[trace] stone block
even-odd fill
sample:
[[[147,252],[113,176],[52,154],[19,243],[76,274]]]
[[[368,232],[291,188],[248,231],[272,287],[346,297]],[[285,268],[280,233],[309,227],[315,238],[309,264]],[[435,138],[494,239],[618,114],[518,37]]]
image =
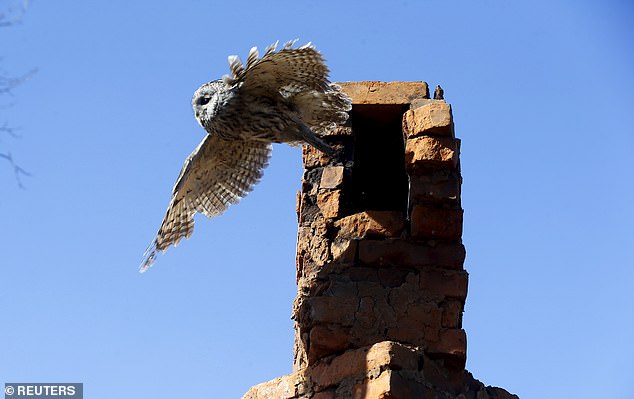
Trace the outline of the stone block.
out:
[[[300,321],[300,326],[332,323],[347,327],[351,327],[354,321],[352,316],[356,311],[359,305],[359,298],[350,297],[317,296],[304,299],[300,313],[307,316]]]
[[[443,329],[440,333],[440,337],[438,341],[434,342],[430,342],[428,347],[426,348],[426,352],[433,357],[446,357],[447,355],[453,358],[452,368],[462,369],[466,361],[467,345],[466,334],[463,329]]]
[[[459,300],[450,300],[452,299],[444,301],[441,305],[442,313],[442,319],[441,323],[442,327],[447,328],[462,328],[462,314],[464,307],[464,303]]]
[[[325,191],[317,193],[317,206],[324,218],[333,219],[339,217],[341,213],[341,190],[334,190],[332,191]]]
[[[366,81],[360,82],[343,82],[337,83],[342,87],[343,91],[351,97],[353,104],[408,104],[417,99],[425,98],[428,92],[428,87],[427,83],[422,81],[416,82],[388,82]]]
[[[452,170],[456,169],[458,161],[458,154],[456,140],[449,137],[441,137],[421,136],[406,140],[405,149],[405,159],[407,172],[411,174],[423,170],[423,171],[432,168],[443,168]]]
[[[426,269],[420,272],[420,289],[437,296],[442,297],[456,299],[462,301],[466,300],[468,285],[468,273],[463,270]]]
[[[371,379],[367,379],[355,385],[352,391],[352,399],[383,399],[394,398],[391,394],[391,383],[390,385],[392,370],[386,370],[376,378]]]
[[[312,397],[312,399],[336,399],[336,391],[333,389],[329,390],[327,390],[319,392],[316,392]]]
[[[313,147],[308,145],[303,145],[302,150],[302,154],[303,164],[305,169],[313,169],[313,168],[326,166],[329,162],[329,156]]]
[[[365,211],[341,219],[335,222],[335,227],[339,229],[338,236],[342,238],[357,239],[368,237],[396,237],[400,235],[404,228],[404,217],[401,212],[387,211]]]
[[[365,377],[368,372],[372,370],[379,370],[388,368],[398,370],[404,369],[415,370],[418,366],[418,360],[419,354],[414,350],[396,342],[388,341],[383,341],[372,345],[357,349],[349,350],[335,357],[327,362],[319,362],[312,368],[310,375],[318,390],[334,386],[346,379],[352,378]]]
[[[434,102],[422,106],[418,108],[407,110],[403,116],[402,123],[402,127],[405,138],[411,138],[423,135],[434,135],[452,137],[454,136],[453,129],[453,123],[451,109],[449,104],[442,102]]]
[[[350,239],[335,238],[331,244],[330,249],[333,261],[339,263],[351,263],[356,261],[357,257],[357,253],[358,241]]]
[[[440,204],[458,205],[460,202],[461,185],[462,179],[460,175],[457,171],[443,170],[435,170],[427,174],[410,176],[410,181],[409,202],[410,206],[418,204],[425,204],[429,203]]]
[[[293,373],[289,375],[283,376],[270,381],[259,384],[252,387],[249,390],[241,399],[293,399],[297,398],[296,391],[296,385],[300,384],[302,380],[301,375]]]
[[[441,208],[428,206],[416,205],[412,208],[410,229],[411,237],[418,239],[426,238],[431,239],[435,238],[449,240],[460,240],[462,235],[463,217],[463,209]]]
[[[434,303],[425,303],[415,302],[403,307],[395,307],[394,310],[398,317],[396,325],[388,330],[388,338],[394,340],[409,343],[413,345],[421,346],[430,341],[436,341],[439,337],[439,332],[441,328],[441,311]]]
[[[463,245],[459,243],[438,243],[432,246],[408,241],[403,239],[373,240],[366,239],[359,242],[359,261],[363,264],[381,266],[397,266],[419,268],[436,267],[450,269],[462,269],[465,256],[465,250]]]
[[[320,325],[316,325],[310,329],[310,340],[308,354],[309,365],[313,363],[319,359],[337,352],[341,352],[349,346],[351,337],[347,330],[338,326],[331,327]]]
[[[345,169],[343,166],[330,166],[323,169],[323,170],[319,187],[323,189],[331,189],[340,188],[343,183],[344,179],[344,175]]]

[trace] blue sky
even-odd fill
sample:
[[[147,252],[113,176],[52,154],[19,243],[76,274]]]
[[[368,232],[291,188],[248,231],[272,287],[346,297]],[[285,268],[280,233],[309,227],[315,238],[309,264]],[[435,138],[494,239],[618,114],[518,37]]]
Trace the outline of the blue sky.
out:
[[[290,316],[295,290],[295,193],[300,188],[301,158],[299,149],[276,145],[270,165],[256,190],[222,216],[211,221],[198,217],[194,237],[160,257],[155,267],[141,276],[137,271],[143,252],[158,228],[182,162],[204,135],[193,116],[189,100],[198,85],[226,74],[228,54],[245,56],[251,46],[297,38],[314,43],[326,56],[334,81],[385,80],[426,80],[433,86],[440,82],[453,109],[457,134],[462,140],[464,234],[470,283],[464,322],[468,338],[468,369],[486,384],[501,386],[523,397],[634,398],[634,319],[632,285],[634,278],[634,186],[632,160],[634,156],[634,7],[630,1],[434,1],[354,2],[74,1],[33,1],[19,26],[0,30],[1,68],[6,75],[17,75],[38,67],[38,72],[9,96],[0,98],[0,121],[20,128],[18,140],[0,133],[0,152],[11,152],[15,160],[32,174],[19,190],[8,164],[0,158],[1,281],[0,382],[82,381],[89,398],[241,397],[250,386],[291,372],[293,331]]]

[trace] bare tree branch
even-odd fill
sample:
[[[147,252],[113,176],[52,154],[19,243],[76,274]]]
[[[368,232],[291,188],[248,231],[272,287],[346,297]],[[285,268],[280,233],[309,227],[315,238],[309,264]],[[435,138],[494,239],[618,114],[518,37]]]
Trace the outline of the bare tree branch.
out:
[[[18,4],[10,5],[4,11],[0,10],[0,28],[10,27],[21,23],[22,19],[28,8],[30,0],[21,0]],[[23,83],[37,71],[34,69],[25,74],[15,77],[8,76],[6,72],[0,70],[0,97],[12,96],[12,90]],[[15,176],[16,181],[19,187],[24,189],[21,178],[31,176],[28,172],[16,163],[13,159],[11,152],[0,152],[0,158],[7,160],[12,168]],[[16,139],[20,137],[16,132],[18,128],[11,126],[5,121],[0,127],[0,143],[2,140],[2,132],[12,138]],[[6,104],[0,104],[0,108],[7,108]],[[0,63],[4,59],[0,57]]]
[[[20,176],[25,176],[30,178],[31,174],[16,164],[13,160],[11,153],[0,153],[0,158],[6,159],[10,164],[13,169],[16,180],[18,185],[21,189],[25,189],[24,185],[22,183]]]

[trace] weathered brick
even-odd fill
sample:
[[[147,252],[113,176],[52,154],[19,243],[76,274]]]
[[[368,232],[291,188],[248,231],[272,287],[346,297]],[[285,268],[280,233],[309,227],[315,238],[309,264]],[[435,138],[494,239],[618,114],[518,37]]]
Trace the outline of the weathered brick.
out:
[[[318,297],[308,297],[303,302],[303,308],[301,313],[306,312],[309,320],[304,321],[313,324],[324,324],[329,323],[338,324],[344,326],[351,326],[353,322],[352,316],[358,307],[359,298],[350,297],[316,296]]]
[[[310,329],[310,341],[308,355],[309,363],[314,363],[316,360],[334,353],[340,352],[346,349],[350,342],[351,338],[346,329],[338,326],[329,327],[321,325],[316,325]]]
[[[335,222],[335,226],[339,229],[339,237],[358,239],[368,237],[396,237],[400,235],[404,227],[404,217],[401,212],[387,211],[365,211],[341,219]]]
[[[462,301],[458,300],[450,300],[452,299],[444,301],[441,305],[442,313],[442,327],[447,328],[461,328],[462,324],[462,314],[464,305]]]
[[[312,169],[318,167],[326,166],[329,162],[329,156],[313,147],[305,144],[302,148],[302,152],[303,164],[305,169]]]
[[[324,218],[331,219],[339,217],[341,212],[341,190],[334,190],[332,191],[325,191],[317,193],[317,206]]]
[[[433,269],[422,270],[420,274],[420,289],[439,296],[443,296],[446,298],[454,298],[463,301],[466,299],[468,286],[468,274],[466,271]]]
[[[458,209],[444,208],[427,206],[415,205],[412,210],[411,215],[411,228],[410,233],[413,238],[436,238],[450,240],[460,240],[462,235],[463,217],[463,209]]]
[[[412,205],[428,203],[456,205],[460,203],[460,188],[462,180],[461,176],[457,171],[443,170],[435,170],[428,174],[410,176],[409,204]]]
[[[456,366],[459,368],[464,367],[464,363],[466,360],[466,355],[467,345],[466,334],[463,329],[443,329],[440,333],[440,337],[438,341],[434,342],[430,342],[425,351],[431,355],[451,355],[457,362]]]
[[[342,87],[343,91],[351,97],[353,104],[409,104],[416,99],[424,98],[428,90],[427,83],[422,81],[416,82],[389,82],[363,81],[361,82],[345,82],[337,83]]]
[[[376,378],[371,379],[367,379],[362,382],[354,385],[352,392],[352,399],[385,399],[392,398],[394,397],[390,394],[391,388],[390,380],[392,371],[387,369]]]
[[[357,253],[358,241],[350,239],[335,238],[331,244],[330,249],[332,256],[333,261],[340,263],[351,263],[356,261],[357,257]]]
[[[462,269],[463,264],[465,257],[465,250],[463,245],[459,243],[438,243],[433,246],[409,241],[401,239],[371,240],[366,239],[359,242],[359,261],[364,264],[382,266],[394,265],[399,266],[420,268],[429,267],[435,267],[451,269]]]
[[[418,366],[418,362],[419,354],[414,350],[396,342],[388,341],[383,341],[372,345],[357,349],[347,351],[342,354],[335,357],[327,363],[323,362],[318,363],[310,372],[311,379],[316,385],[318,390],[333,386],[348,378],[359,376],[365,376],[368,371],[386,368],[416,370]]]
[[[407,110],[403,116],[402,125],[403,132],[406,138],[411,138],[426,134],[453,137],[453,122],[450,104],[442,102],[434,102],[422,106],[418,108]]]
[[[423,345],[427,342],[437,340],[441,324],[441,318],[442,312],[437,306],[431,303],[422,303],[412,303],[407,306],[400,308],[395,308],[395,311],[398,316],[397,324],[388,330],[388,335],[389,339],[410,343],[416,345]]]
[[[448,137],[441,137],[421,136],[406,140],[405,155],[406,168],[409,173],[413,173],[430,168],[439,167],[450,169],[456,169],[458,160],[458,148],[455,139]]]
[[[320,183],[320,188],[325,189],[329,189],[340,188],[343,183],[344,179],[344,175],[345,169],[343,166],[331,166],[329,167],[325,167],[323,170]]]

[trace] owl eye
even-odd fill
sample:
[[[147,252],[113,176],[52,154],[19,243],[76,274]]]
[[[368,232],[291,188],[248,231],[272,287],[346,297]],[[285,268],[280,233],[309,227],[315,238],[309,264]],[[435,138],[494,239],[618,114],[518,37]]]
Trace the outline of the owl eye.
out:
[[[203,97],[198,100],[199,105],[207,105],[205,104],[209,103],[210,99],[209,97]]]

